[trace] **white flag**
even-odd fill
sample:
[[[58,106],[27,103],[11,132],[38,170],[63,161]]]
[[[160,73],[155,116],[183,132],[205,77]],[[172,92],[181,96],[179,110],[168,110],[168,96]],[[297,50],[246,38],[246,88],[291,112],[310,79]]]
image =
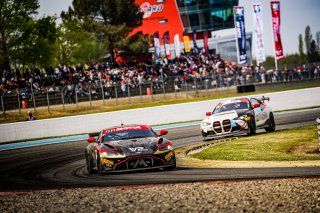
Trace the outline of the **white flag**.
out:
[[[264,50],[263,30],[262,13],[262,8],[260,4],[253,4],[254,25],[254,32],[256,43],[256,59],[258,64],[261,63],[262,63],[266,60]]]
[[[181,49],[180,44],[179,34],[176,34],[174,37],[175,54],[176,57],[180,57],[181,53]]]

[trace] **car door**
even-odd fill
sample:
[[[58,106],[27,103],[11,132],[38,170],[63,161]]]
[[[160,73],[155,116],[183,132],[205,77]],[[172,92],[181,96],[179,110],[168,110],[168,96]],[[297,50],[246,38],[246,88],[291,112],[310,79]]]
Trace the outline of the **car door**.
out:
[[[262,112],[261,103],[259,102],[260,101],[254,98],[251,98],[250,101],[253,108],[254,113],[255,117],[255,119],[256,127],[262,126],[260,125],[262,124],[261,117]],[[256,107],[257,106],[259,107]]]

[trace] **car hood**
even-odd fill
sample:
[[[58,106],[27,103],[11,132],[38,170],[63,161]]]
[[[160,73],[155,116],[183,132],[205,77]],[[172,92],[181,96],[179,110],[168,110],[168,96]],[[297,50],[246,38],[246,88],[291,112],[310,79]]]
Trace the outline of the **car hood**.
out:
[[[210,116],[204,119],[203,122],[207,122],[220,121],[227,119],[233,120],[235,118],[239,117],[238,113],[236,112],[238,111],[232,110],[230,111],[229,111],[213,114]]]
[[[158,142],[160,138],[154,137],[151,137],[147,138],[139,138],[131,139],[116,141],[105,143],[101,146],[105,146],[105,148],[112,147],[113,147],[119,151],[127,156],[137,155],[146,154],[152,154],[157,150],[158,146]],[[162,144],[169,140],[163,139],[163,140]]]

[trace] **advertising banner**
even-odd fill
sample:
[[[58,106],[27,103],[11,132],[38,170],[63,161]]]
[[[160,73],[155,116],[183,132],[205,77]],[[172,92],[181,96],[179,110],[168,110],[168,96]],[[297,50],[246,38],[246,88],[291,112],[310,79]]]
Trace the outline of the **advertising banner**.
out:
[[[170,40],[169,31],[166,31],[163,36],[164,40],[165,52],[166,58],[170,59],[169,58],[171,57],[171,53]]]
[[[181,53],[181,49],[180,42],[179,34],[176,34],[174,37],[174,43],[175,51],[175,55],[176,57],[180,57]]]
[[[256,43],[256,59],[258,64],[262,63],[266,60],[264,50],[263,30],[262,12],[262,8],[260,4],[253,4],[254,26],[254,32]]]
[[[190,44],[190,40],[187,32],[185,29],[183,37],[184,43],[185,52],[188,53],[191,51]]]
[[[275,54],[277,60],[280,60],[284,58],[284,55],[281,41],[280,32],[280,2],[278,1],[273,1],[269,3],[271,3],[272,21],[272,25],[274,38]]]
[[[154,34],[154,40],[155,54],[155,58],[157,59],[161,57],[161,51],[160,46],[159,33],[157,32],[155,33]]]
[[[204,48],[206,54],[210,53],[209,52],[208,41],[208,30],[205,30],[203,33]]]
[[[244,7],[242,7],[236,6],[238,7],[234,7],[234,17],[236,33],[236,39],[238,54],[238,62],[239,64],[243,64],[247,63],[246,44],[245,21],[244,23]]]

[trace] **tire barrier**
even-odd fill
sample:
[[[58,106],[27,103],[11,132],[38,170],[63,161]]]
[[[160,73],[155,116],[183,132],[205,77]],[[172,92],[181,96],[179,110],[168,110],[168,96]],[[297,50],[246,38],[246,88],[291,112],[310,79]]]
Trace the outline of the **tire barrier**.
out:
[[[217,140],[215,140],[207,142],[192,146],[186,150],[184,151],[185,155],[187,155],[194,154],[203,150],[203,149],[211,147],[211,146],[220,144],[232,141],[233,140],[238,139],[238,137],[232,137],[223,139]]]
[[[242,93],[251,92],[255,92],[255,85],[243,85],[241,86],[237,86],[237,93]]]

